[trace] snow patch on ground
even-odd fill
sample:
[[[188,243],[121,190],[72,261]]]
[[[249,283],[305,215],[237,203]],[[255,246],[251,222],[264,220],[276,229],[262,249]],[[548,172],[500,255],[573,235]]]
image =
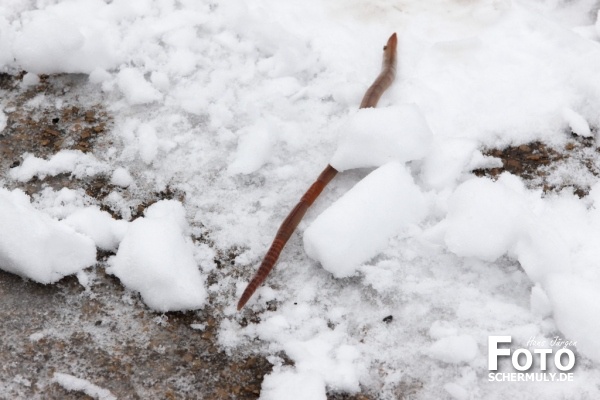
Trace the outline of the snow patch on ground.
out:
[[[69,173],[74,176],[79,178],[92,176],[105,173],[109,170],[108,165],[100,161],[93,155],[84,153],[79,150],[61,150],[47,160],[42,159],[30,154],[25,154],[21,165],[11,169],[9,174],[11,178],[22,182],[28,181],[37,176],[40,180],[47,176],[55,176],[62,173]]]
[[[56,372],[53,377],[53,381],[70,391],[75,391],[82,392],[91,397],[98,400],[116,400],[117,398],[108,390],[95,385],[89,381],[72,375]]]

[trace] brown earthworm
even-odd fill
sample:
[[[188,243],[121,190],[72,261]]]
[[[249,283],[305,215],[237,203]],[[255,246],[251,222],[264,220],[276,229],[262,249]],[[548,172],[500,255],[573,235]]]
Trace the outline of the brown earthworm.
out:
[[[316,199],[325,187],[336,175],[338,171],[328,164],[316,180],[310,187],[282,223],[258,270],[244,291],[237,306],[238,311],[244,306],[256,290],[264,281],[276,263],[283,248],[310,206]],[[360,108],[376,107],[380,98],[393,82],[396,74],[397,36],[395,32],[388,40],[384,50],[382,70],[380,74],[366,92],[360,104]]]

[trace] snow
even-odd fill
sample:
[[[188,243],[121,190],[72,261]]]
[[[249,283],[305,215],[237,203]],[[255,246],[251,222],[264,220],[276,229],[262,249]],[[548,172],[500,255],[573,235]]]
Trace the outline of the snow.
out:
[[[569,108],[563,109],[563,115],[565,119],[569,125],[571,129],[575,134],[585,137],[591,137],[592,135],[589,125],[583,116]]]
[[[263,352],[277,365],[264,381],[261,398],[326,398],[327,391],[357,392],[362,388],[385,399],[397,397],[398,389],[415,390],[416,398],[596,398],[598,394],[600,274],[596,264],[600,258],[600,184],[595,176],[586,178],[593,190],[581,200],[568,188],[553,194],[526,186],[522,179],[504,172],[496,181],[471,175],[471,169],[502,166],[500,160],[483,155],[482,150],[539,141],[562,149],[573,134],[597,140],[600,123],[600,34],[596,1],[586,0],[567,2],[543,0],[413,1],[240,1],[50,1],[0,4],[0,68],[10,72],[26,70],[21,90],[38,83],[40,73],[88,73],[88,101],[94,90],[114,120],[107,147],[94,148],[92,155],[66,149],[45,159],[29,154],[0,181],[5,186],[64,173],[80,179],[104,174],[115,188],[100,203],[79,191],[45,187],[30,200],[22,191],[0,189],[0,267],[45,284],[75,273],[85,284],[87,267],[95,265],[95,247],[114,252],[108,269],[129,289],[138,292],[153,311],[194,310],[206,306],[208,292],[223,315],[217,340],[229,352]],[[529,337],[550,338],[558,334],[577,342],[576,385],[536,383],[487,383],[486,346],[488,335],[512,334],[514,347],[525,347]],[[341,171],[309,211],[272,274],[245,311],[236,314],[234,304],[285,215],[328,162]],[[361,97],[380,69],[381,45],[392,32],[399,32],[398,76],[376,109],[355,110]],[[184,194],[183,201],[161,201],[147,208],[142,216],[130,222],[139,192],[161,193],[169,188]],[[231,249],[241,249],[231,273],[221,270],[220,281],[205,287],[215,253],[227,254]],[[549,178],[562,183],[581,174],[568,165]],[[91,384],[58,374],[63,385],[92,388]],[[51,100],[41,94],[30,99],[27,108],[42,107]],[[190,240],[199,230],[209,235],[211,245]],[[282,351],[294,365],[276,364]],[[122,221],[100,210],[101,205],[109,207]],[[1,111],[0,128],[8,121]],[[264,306],[273,299],[277,308]]]
[[[228,172],[232,174],[239,174],[237,173],[249,174],[255,172],[267,162],[272,155],[274,145],[276,141],[275,134],[270,126],[275,124],[267,122],[262,122],[255,126],[243,129],[240,133],[237,150],[233,161],[228,168]]]
[[[110,251],[115,251],[124,237],[127,230],[128,222],[121,220],[115,220],[107,211],[102,211],[97,207],[91,206],[75,211],[63,220],[65,224],[71,226],[74,230],[91,238],[99,249]]]
[[[82,392],[91,397],[98,400],[116,400],[116,397],[108,390],[95,385],[89,381],[69,374],[55,372],[52,380],[64,388],[70,391],[77,391]]]
[[[0,188],[0,266],[3,270],[14,273],[41,283],[54,283],[66,275],[73,274],[94,264],[96,260],[96,249],[91,239],[76,232],[64,223],[60,222],[37,210],[31,205],[29,196],[17,189],[12,191]]]
[[[39,82],[40,84],[40,79],[38,75],[34,73],[29,72],[24,75],[22,80],[21,83],[22,87],[36,86]]]
[[[120,244],[116,255],[109,260],[110,267],[106,270],[120,279],[126,287],[139,292],[147,306],[159,311],[188,310],[203,307],[207,294],[204,283],[204,278],[196,264],[192,242],[187,234],[189,227],[185,218],[185,210],[179,201],[163,200],[152,205],[145,211],[144,216],[131,222]]]
[[[36,176],[42,179],[48,176],[54,176],[63,173],[69,172],[76,177],[82,177],[91,176],[107,172],[108,166],[104,163],[99,161],[92,155],[84,153],[79,150],[61,150],[46,161],[31,154],[25,154],[21,165],[10,169],[10,178],[23,182],[29,181]]]
[[[111,176],[111,184],[125,188],[133,184],[134,180],[133,178],[127,169],[122,167],[119,167],[114,170]]]
[[[358,183],[342,197],[316,218],[304,232],[304,245],[307,255],[321,263],[325,269],[337,277],[347,277],[355,274],[356,268],[385,249],[390,238],[411,224],[417,224],[426,215],[427,209],[426,198],[404,166],[398,162],[391,162],[374,171]]]
[[[120,71],[117,77],[117,83],[119,88],[130,105],[136,105],[149,103],[160,100],[162,96],[158,90],[153,87],[151,83],[147,81],[144,77],[138,70],[131,68],[125,68]]]
[[[265,377],[263,383],[260,400],[275,400],[283,398],[293,400],[309,399],[320,400],[324,400],[327,398],[323,381],[321,377],[317,374],[302,374],[289,370],[283,371],[275,371]]]
[[[442,338],[433,343],[426,352],[430,357],[447,363],[456,364],[473,360],[478,355],[478,348],[477,343],[474,338],[468,335],[461,335]]]
[[[0,133],[6,128],[7,122],[7,117],[3,110],[0,109]]]
[[[488,261],[494,261],[509,251],[514,251],[517,242],[527,224],[530,211],[522,198],[525,194],[525,189],[520,180],[511,175],[504,175],[496,182],[486,179],[472,179],[460,185],[448,200],[448,211],[446,220],[447,228],[445,239],[448,249],[460,256],[467,257],[475,257]]]
[[[340,128],[341,134],[341,140],[331,160],[330,164],[339,171],[355,168],[378,167],[390,161],[398,161],[403,162],[421,159],[428,153],[431,137],[431,133],[423,116],[416,105],[400,105],[381,108],[369,108],[359,110],[349,118],[348,122]]]

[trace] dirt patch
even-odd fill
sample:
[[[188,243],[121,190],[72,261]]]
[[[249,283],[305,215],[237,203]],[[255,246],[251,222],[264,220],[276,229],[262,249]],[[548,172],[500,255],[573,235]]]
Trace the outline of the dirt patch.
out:
[[[554,148],[538,141],[516,146],[511,146],[501,149],[485,149],[481,152],[487,156],[495,157],[502,161],[502,167],[487,168],[474,170],[473,173],[478,176],[486,176],[496,179],[503,171],[522,177],[530,187],[542,188],[545,193],[562,191],[567,188],[572,189],[574,193],[580,197],[584,197],[589,193],[590,185],[600,173],[600,166],[598,162],[598,153],[600,149],[595,148],[594,139],[582,137],[572,134],[570,139],[563,148]]]

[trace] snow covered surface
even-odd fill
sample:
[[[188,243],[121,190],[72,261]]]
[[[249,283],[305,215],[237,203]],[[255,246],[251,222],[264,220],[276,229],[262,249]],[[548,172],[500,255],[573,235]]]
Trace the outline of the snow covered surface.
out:
[[[114,185],[157,191],[173,188],[185,193],[185,202],[160,202],[148,208],[144,216],[128,223],[117,222],[74,192],[41,191],[33,206],[25,193],[0,189],[0,267],[46,284],[94,264],[95,248],[118,249],[109,269],[129,288],[140,292],[147,306],[158,311],[202,308],[210,290],[225,311],[218,340],[228,351],[254,349],[256,337],[277,366],[263,383],[262,399],[274,399],[290,393],[298,398],[325,398],[325,390],[356,392],[362,387],[384,398],[396,398],[399,390],[414,391],[416,398],[596,398],[599,392],[600,334],[600,253],[600,183],[582,200],[567,191],[545,195],[524,185],[520,178],[505,173],[495,182],[469,174],[470,169],[497,162],[480,154],[483,147],[516,145],[536,140],[562,147],[573,133],[593,137],[600,123],[600,51],[596,1],[588,0],[566,2],[537,0],[417,1],[226,1],[52,1],[0,4],[0,67],[10,71],[86,73],[114,118],[113,147],[92,155],[65,150],[46,160],[29,155],[7,177],[18,182],[66,172],[78,177],[106,174]],[[578,342],[575,382],[487,382],[487,336],[512,334],[514,347],[524,347],[531,337],[547,341],[556,335]],[[305,243],[293,238],[276,269],[245,312],[260,312],[260,322],[243,324],[234,304],[286,213],[329,160],[340,168],[381,167],[374,171],[350,170],[335,179],[299,226]],[[355,110],[365,90],[379,71],[382,44],[392,31],[400,34],[398,76],[376,110]],[[190,230],[205,227],[216,249],[243,248],[229,277],[207,288],[202,244],[190,241]],[[131,217],[129,201],[116,189],[105,200],[127,220]],[[60,384],[92,389],[91,385],[60,375]],[[295,366],[278,365],[277,352],[284,351]],[[267,309],[265,301],[277,299],[277,309]],[[25,83],[36,84],[34,74]]]

